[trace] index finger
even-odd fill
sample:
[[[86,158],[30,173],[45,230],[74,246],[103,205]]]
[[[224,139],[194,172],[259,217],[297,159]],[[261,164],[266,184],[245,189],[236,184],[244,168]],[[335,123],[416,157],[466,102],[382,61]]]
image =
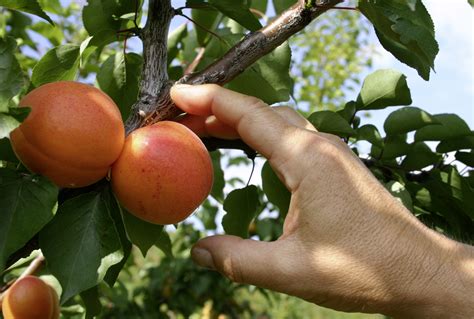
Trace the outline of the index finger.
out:
[[[211,84],[197,86],[183,85],[176,85],[171,90],[171,97],[177,106],[184,111],[190,114],[199,115],[214,115],[218,120],[227,125],[236,129],[243,141],[267,158],[271,160],[276,153],[289,154],[294,148],[294,140],[291,141],[297,128],[284,119],[265,103],[254,97],[248,96]]]

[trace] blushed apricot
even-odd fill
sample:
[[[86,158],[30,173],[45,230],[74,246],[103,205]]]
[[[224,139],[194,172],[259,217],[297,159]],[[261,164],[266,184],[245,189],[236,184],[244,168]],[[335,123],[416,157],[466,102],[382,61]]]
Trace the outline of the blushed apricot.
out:
[[[39,278],[32,276],[27,276],[14,283],[7,292],[3,301],[2,306],[3,315],[5,319],[59,319],[59,302],[55,291],[48,285]]]
[[[9,135],[15,152],[24,165],[34,172],[45,176],[61,187],[81,187],[89,185],[105,177],[112,163],[118,158],[124,143],[125,134],[120,112],[112,99],[98,89],[82,83],[67,81],[60,81],[47,84],[35,89],[26,95],[20,102],[20,107],[31,107],[31,112],[24,122]]]
[[[161,225],[178,223],[188,217],[202,202],[208,195],[211,189],[213,181],[213,171],[211,159],[203,143],[192,131],[179,123],[164,121],[135,131],[127,137],[123,150],[118,160],[114,163],[111,173],[111,179],[113,190],[121,204],[134,215],[148,222]]]

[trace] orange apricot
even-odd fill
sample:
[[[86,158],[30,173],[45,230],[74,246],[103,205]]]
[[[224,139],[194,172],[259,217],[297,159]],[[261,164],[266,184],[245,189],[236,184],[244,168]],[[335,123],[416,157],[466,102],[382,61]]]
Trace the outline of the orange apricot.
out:
[[[98,89],[82,83],[67,81],[61,81],[43,85],[31,91],[20,102],[20,107],[30,107],[31,111],[25,121],[15,130],[10,135],[14,151],[25,166],[33,172],[44,175],[60,187],[82,187],[92,184],[106,176],[111,165],[118,157],[122,149],[125,137],[124,127],[119,109],[110,97]]]
[[[213,169],[210,157],[203,143],[193,132],[183,125],[175,122],[164,121],[156,124],[138,129],[127,137],[123,150],[119,158],[112,167],[111,174],[112,187],[120,203],[134,215],[148,222],[161,225],[178,223],[188,217],[207,197],[212,187],[213,179]]]
[[[38,278],[33,276],[26,276],[13,284],[8,290],[2,303],[2,308],[4,319],[59,319],[59,303],[57,295],[53,288]]]

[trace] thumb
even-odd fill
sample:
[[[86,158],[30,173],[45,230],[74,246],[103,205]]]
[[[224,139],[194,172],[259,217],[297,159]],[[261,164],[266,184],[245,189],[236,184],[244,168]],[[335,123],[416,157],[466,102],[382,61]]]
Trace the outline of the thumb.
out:
[[[241,238],[234,236],[212,236],[199,241],[192,249],[191,254],[194,262],[203,267],[218,271],[219,272],[234,282],[250,284],[264,288],[271,289],[277,291],[290,293],[292,289],[291,285],[296,282],[295,277],[298,268],[297,259],[292,256],[291,249],[283,248],[286,246],[286,242],[282,240],[271,242],[263,242]]]

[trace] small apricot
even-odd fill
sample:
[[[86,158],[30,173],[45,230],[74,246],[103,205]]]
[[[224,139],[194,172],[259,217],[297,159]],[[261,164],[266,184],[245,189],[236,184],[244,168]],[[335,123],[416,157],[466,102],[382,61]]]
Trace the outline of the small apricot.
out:
[[[13,284],[8,290],[2,303],[2,308],[4,319],[59,319],[59,303],[57,295],[53,288],[37,277],[31,276],[26,276]]]
[[[111,176],[112,187],[120,203],[134,215],[148,222],[161,225],[178,223],[188,217],[207,197],[212,187],[213,179],[213,169],[211,159],[203,143],[193,132],[183,125],[175,122],[165,121],[156,124],[138,129],[129,135],[126,139],[123,150],[119,158],[112,167]]]
[[[44,175],[60,187],[82,187],[92,184],[106,176],[111,165],[118,157],[122,149],[125,137],[124,127],[119,109],[110,97],[98,89],[82,83],[67,81],[61,81],[46,84],[31,91],[20,102],[19,107],[30,107],[31,111],[25,121],[15,130],[10,135],[14,151],[25,166],[33,172]]]

